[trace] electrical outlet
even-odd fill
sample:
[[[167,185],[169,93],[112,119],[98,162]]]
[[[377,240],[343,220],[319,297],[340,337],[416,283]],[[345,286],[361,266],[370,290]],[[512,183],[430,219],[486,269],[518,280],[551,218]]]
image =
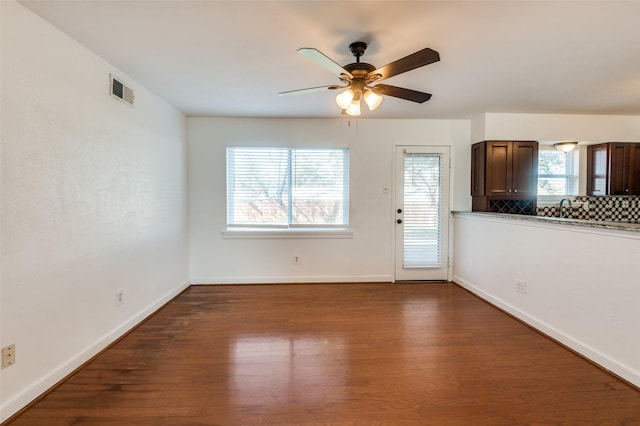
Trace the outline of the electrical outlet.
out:
[[[516,292],[523,294],[526,294],[527,292],[527,282],[522,280],[517,279],[516,282]]]
[[[293,264],[297,265],[300,264],[300,257],[298,256],[293,256]]]
[[[6,347],[2,348],[2,369],[6,368],[14,364],[15,362],[15,344],[13,344]]]
[[[124,304],[124,290],[120,290],[116,292],[115,299],[115,303],[116,307],[118,307]]]

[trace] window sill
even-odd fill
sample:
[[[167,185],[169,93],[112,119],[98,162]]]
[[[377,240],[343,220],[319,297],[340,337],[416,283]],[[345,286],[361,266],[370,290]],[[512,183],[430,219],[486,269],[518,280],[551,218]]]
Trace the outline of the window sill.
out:
[[[221,232],[223,239],[349,239],[353,238],[353,231],[349,229],[284,229],[280,230],[268,229],[254,229],[246,230],[230,229]]]

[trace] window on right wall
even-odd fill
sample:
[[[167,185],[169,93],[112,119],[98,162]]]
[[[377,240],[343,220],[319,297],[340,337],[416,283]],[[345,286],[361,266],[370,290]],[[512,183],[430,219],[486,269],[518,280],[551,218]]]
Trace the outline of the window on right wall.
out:
[[[578,188],[579,180],[578,176],[579,164],[579,156],[578,149],[567,153],[559,151],[552,146],[540,146],[538,156],[538,199],[539,203],[551,203],[558,202],[564,197],[578,195]]]

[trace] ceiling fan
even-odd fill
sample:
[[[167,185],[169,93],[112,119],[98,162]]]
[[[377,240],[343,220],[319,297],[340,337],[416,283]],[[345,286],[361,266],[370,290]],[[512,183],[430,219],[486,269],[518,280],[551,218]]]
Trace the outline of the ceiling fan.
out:
[[[367,63],[360,62],[360,58],[364,53],[367,47],[366,42],[358,41],[353,43],[349,47],[357,62],[341,66],[318,50],[314,48],[301,48],[297,51],[322,66],[341,79],[342,85],[330,85],[282,92],[278,94],[282,96],[305,94],[330,90],[347,89],[336,95],[336,101],[345,114],[356,116],[360,115],[360,100],[364,99],[371,111],[379,106],[382,100],[382,94],[419,103],[423,103],[431,98],[431,94],[385,84],[374,84],[386,79],[417,68],[436,62],[440,60],[439,53],[429,48],[423,49],[379,68]]]

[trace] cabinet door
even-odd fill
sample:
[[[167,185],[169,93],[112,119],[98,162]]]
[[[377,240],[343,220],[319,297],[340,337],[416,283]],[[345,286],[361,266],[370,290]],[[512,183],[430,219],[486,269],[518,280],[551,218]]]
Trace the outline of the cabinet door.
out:
[[[607,171],[608,163],[607,159],[608,149],[607,144],[599,144],[597,145],[589,145],[587,148],[587,195],[598,196],[602,196],[607,195],[608,186]]]
[[[513,142],[513,173],[512,196],[516,197],[531,198],[537,196],[537,181],[538,173],[537,169],[538,161],[538,142]]]
[[[629,183],[629,195],[640,195],[640,143],[635,143],[630,145],[630,150]]]
[[[609,143],[609,172],[608,195],[629,195],[629,168],[630,158],[629,154],[630,150],[630,145],[625,143]]]
[[[485,193],[487,196],[510,197],[511,193],[512,175],[512,142],[504,141],[492,141],[486,143],[486,168],[485,175],[486,179],[485,186],[486,190]]]

